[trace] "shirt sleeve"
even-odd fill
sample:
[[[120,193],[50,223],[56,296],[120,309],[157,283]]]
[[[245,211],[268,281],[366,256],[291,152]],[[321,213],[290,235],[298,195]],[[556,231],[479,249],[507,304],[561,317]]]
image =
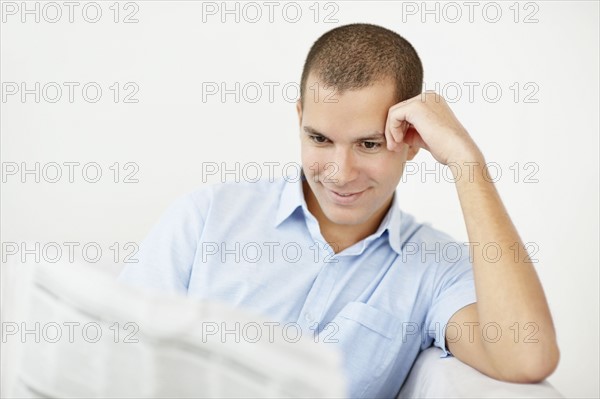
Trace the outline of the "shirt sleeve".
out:
[[[458,261],[453,263],[445,262],[438,264],[434,281],[434,287],[432,303],[427,313],[425,324],[427,336],[433,339],[433,344],[443,350],[442,358],[453,355],[448,350],[445,343],[446,327],[452,316],[459,310],[464,307],[477,301],[476,296],[472,263],[470,261],[468,247],[457,243],[453,243],[461,247],[463,253]]]
[[[128,263],[118,277],[118,281],[127,285],[148,290],[172,293],[187,294],[190,276],[195,256],[205,220],[199,205],[207,200],[208,191],[200,190],[181,197],[174,201],[163,214],[140,245],[139,250],[135,257],[139,261],[135,263]]]

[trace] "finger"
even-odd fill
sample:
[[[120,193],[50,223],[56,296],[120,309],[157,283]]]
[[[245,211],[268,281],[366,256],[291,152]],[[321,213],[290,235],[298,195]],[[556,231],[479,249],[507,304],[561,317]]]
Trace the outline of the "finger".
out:
[[[417,147],[422,148],[428,151],[429,151],[429,147],[427,145],[424,141],[419,133],[414,127],[410,126],[407,130],[407,131],[404,137],[404,142],[408,145],[412,147]]]
[[[389,114],[388,116],[384,130],[384,134],[386,139],[386,144],[387,148],[389,151],[393,151],[397,144],[396,145],[395,139],[392,134],[390,130],[390,121]]]
[[[390,128],[388,127],[386,131],[386,135],[387,147],[389,151],[397,151],[400,144],[400,142],[392,132]]]
[[[410,124],[407,118],[407,114],[410,101],[396,104],[388,111],[385,132],[388,150],[393,151],[402,151],[402,142],[407,129]]]
[[[405,138],[406,133],[408,128],[408,122],[404,120],[393,120],[390,127],[390,131],[394,139],[396,144],[394,148],[395,151],[402,151],[402,144]]]
[[[401,140],[401,137],[398,137],[398,134],[392,128],[395,122],[391,119],[388,116],[388,120],[386,121],[385,132],[386,141],[388,150],[392,151],[395,150]]]

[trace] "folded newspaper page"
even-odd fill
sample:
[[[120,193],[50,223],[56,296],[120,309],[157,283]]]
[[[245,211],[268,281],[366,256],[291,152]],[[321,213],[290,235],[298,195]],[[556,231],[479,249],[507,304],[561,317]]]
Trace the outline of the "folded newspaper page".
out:
[[[312,342],[309,338],[291,339],[279,324],[220,303],[195,301],[183,297],[151,295],[120,285],[110,277],[89,266],[69,264],[40,264],[33,267],[24,320],[3,320],[3,345],[8,341],[20,342],[20,361],[8,367],[17,367],[12,397],[84,398],[235,397],[344,397],[346,391],[340,356],[325,344]]]

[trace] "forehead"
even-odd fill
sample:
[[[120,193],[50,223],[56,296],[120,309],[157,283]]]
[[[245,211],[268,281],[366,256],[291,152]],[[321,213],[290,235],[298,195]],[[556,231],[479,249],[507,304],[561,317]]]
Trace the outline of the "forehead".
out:
[[[307,82],[303,104],[303,124],[308,125],[329,137],[350,138],[363,136],[366,132],[383,131],[388,111],[395,102],[395,87],[392,80],[374,82],[368,87],[340,92],[331,86],[327,86],[311,74]]]

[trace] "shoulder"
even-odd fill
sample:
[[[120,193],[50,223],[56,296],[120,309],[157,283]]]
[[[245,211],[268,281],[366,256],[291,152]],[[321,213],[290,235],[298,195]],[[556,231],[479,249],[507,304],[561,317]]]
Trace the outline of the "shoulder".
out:
[[[202,186],[190,192],[179,198],[179,203],[187,207],[193,207],[203,215],[216,212],[230,214],[240,212],[250,214],[258,209],[271,209],[278,204],[283,187],[286,182],[283,178],[278,178],[274,179],[262,179],[255,182],[244,181],[242,182],[232,182],[218,183]]]
[[[416,266],[427,269],[432,268],[437,269],[459,263],[469,263],[469,246],[465,243],[457,240],[452,236],[446,232],[434,227],[429,223],[418,222],[414,216],[401,210],[401,224],[399,240],[400,242],[402,263]]]
[[[420,222],[411,214],[402,210],[400,211],[401,217],[400,238],[400,243],[403,248],[407,245],[412,246],[424,247],[428,244],[438,246],[448,244],[463,244],[456,240],[449,234],[441,230],[434,227],[429,222]]]
[[[206,187],[211,189],[215,197],[219,197],[221,199],[227,199],[232,197],[240,199],[244,199],[244,196],[251,196],[253,197],[257,195],[274,196],[278,197],[285,182],[284,178],[278,178],[274,179],[262,179],[255,181],[229,182],[213,184]]]

